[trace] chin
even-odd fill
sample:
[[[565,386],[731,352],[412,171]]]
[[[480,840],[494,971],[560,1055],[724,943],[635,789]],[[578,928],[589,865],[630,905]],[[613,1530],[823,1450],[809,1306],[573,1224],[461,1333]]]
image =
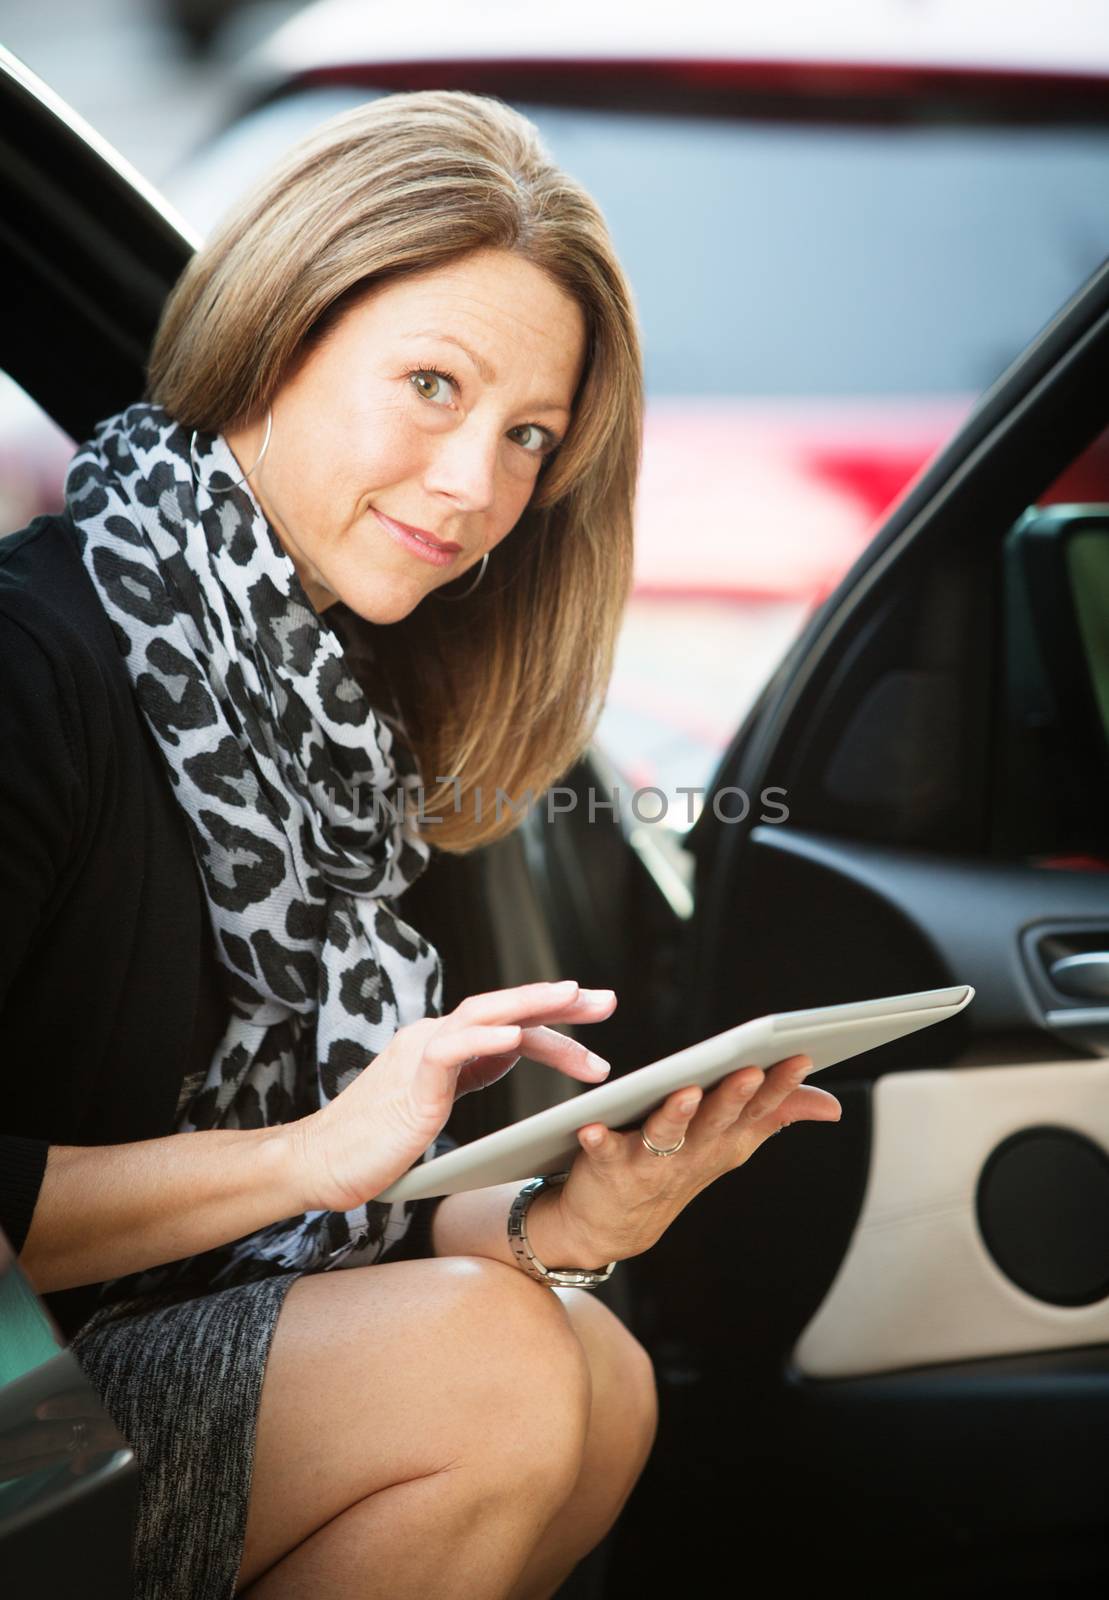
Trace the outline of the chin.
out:
[[[346,605],[366,621],[378,625],[386,625],[401,621],[417,607],[428,591],[414,584],[399,582],[386,578],[374,583],[363,583],[353,592],[340,596]]]

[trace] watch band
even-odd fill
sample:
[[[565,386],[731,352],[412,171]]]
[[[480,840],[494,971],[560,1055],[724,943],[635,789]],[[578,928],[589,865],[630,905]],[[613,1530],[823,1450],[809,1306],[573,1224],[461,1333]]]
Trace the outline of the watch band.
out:
[[[565,1183],[569,1172],[562,1172],[538,1177],[528,1181],[515,1198],[510,1209],[507,1227],[510,1246],[517,1261],[523,1270],[536,1280],[549,1286],[592,1288],[606,1281],[610,1276],[616,1263],[611,1261],[605,1269],[547,1268],[535,1255],[530,1246],[526,1231],[526,1215],[532,1201],[543,1189]]]

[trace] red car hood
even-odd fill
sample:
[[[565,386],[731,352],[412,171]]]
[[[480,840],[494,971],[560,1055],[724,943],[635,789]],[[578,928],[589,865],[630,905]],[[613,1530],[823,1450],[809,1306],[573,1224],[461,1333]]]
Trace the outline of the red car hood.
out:
[[[798,400],[682,397],[656,399],[648,403],[636,526],[635,593],[642,595],[706,596],[741,599],[810,597],[815,603],[833,588],[874,533],[879,518],[966,417],[977,397],[953,396],[925,401],[909,398]]]

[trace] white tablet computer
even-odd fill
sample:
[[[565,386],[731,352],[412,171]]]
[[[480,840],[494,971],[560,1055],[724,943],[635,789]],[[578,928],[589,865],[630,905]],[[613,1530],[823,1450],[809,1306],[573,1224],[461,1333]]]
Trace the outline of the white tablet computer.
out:
[[[620,1077],[587,1090],[534,1115],[417,1166],[375,1197],[383,1201],[439,1196],[567,1170],[581,1149],[575,1133],[591,1121],[613,1128],[639,1124],[677,1088],[696,1084],[707,1091],[729,1073],[750,1064],[765,1068],[794,1054],[810,1055],[815,1072],[950,1017],[965,1007],[975,995],[971,986],[960,985],[862,1001],[767,1015],[748,1021]]]

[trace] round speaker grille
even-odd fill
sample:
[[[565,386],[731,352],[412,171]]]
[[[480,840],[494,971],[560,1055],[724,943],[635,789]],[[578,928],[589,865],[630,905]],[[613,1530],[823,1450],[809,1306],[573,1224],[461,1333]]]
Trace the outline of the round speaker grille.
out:
[[[1109,1296],[1109,1156],[1099,1144],[1065,1127],[1041,1126],[1022,1130],[997,1146],[982,1169],[976,1196],[977,1218],[986,1247],[1001,1271],[1025,1292],[1047,1303],[1069,1306],[1091,1304]]]

